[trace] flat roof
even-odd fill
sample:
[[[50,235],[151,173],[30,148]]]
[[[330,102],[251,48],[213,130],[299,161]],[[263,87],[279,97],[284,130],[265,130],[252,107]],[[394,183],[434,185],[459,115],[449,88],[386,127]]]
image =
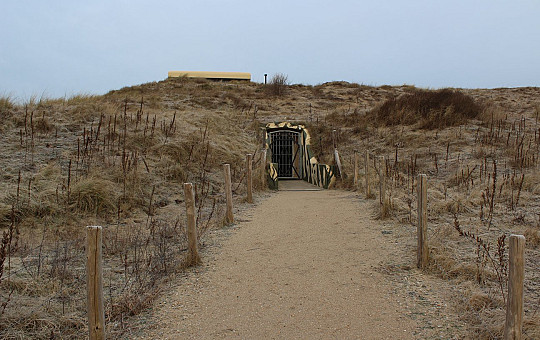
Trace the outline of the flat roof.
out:
[[[216,72],[194,71],[168,71],[168,77],[180,77],[195,78],[218,79],[230,79],[247,80],[251,80],[251,74],[244,72]]]

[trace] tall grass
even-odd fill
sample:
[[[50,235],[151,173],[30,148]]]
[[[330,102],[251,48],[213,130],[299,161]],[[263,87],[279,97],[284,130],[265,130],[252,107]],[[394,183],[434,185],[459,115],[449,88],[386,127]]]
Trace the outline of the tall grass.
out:
[[[182,182],[191,181],[196,184],[197,228],[200,237],[206,236],[208,230],[222,225],[224,197],[222,187],[221,164],[226,161],[233,164],[236,194],[242,193],[245,187],[242,183],[245,154],[255,149],[256,124],[243,125],[243,117],[231,112],[226,115],[210,112],[192,114],[161,108],[168,105],[166,98],[154,94],[152,108],[146,105],[145,96],[127,97],[79,95],[61,99],[32,98],[25,106],[14,107],[9,97],[2,101],[2,110],[6,110],[6,139],[2,139],[3,149],[11,161],[1,158],[3,190],[0,194],[0,230],[6,235],[0,253],[0,268],[4,273],[0,278],[0,338],[20,337],[45,338],[56,337],[77,338],[85,335],[84,225],[104,225],[104,247],[107,331],[113,337],[129,330],[127,320],[149,306],[162,288],[161,282],[184,269],[187,264],[184,260],[187,248],[183,211],[179,205],[183,204]]]

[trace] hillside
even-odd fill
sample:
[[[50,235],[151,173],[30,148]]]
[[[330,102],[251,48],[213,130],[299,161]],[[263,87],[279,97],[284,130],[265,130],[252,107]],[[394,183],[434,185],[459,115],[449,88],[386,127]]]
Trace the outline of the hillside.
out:
[[[107,322],[113,334],[121,334],[131,318],[150,305],[168,279],[185,268],[181,262],[186,248],[182,182],[197,183],[198,227],[203,240],[206,232],[223,225],[222,163],[231,163],[236,200],[242,202],[245,153],[254,153],[256,163],[260,161],[261,128],[266,122],[286,120],[305,124],[312,133],[314,154],[323,162],[333,163],[331,130],[336,129],[345,175],[338,186],[363,193],[363,171],[358,186],[352,183],[354,150],[387,157],[386,173],[391,178],[383,215],[375,202],[372,209],[395,226],[395,234],[412,239],[415,226],[415,176],[421,172],[429,175],[429,235],[432,257],[429,274],[447,283],[449,302],[467,323],[474,338],[499,337],[504,313],[505,238],[512,232],[527,235],[526,326],[527,337],[536,338],[540,332],[540,217],[538,174],[540,88],[459,90],[478,107],[472,116],[445,126],[421,126],[419,111],[402,103],[422,92],[412,86],[369,86],[336,81],[315,86],[289,85],[284,94],[275,96],[263,84],[232,82],[224,83],[174,78],[113,91],[103,96],[78,96],[60,99],[40,98],[19,106],[6,98],[0,99],[0,184],[0,224],[6,245],[0,278],[0,337],[23,337],[48,338],[52,334],[74,339],[85,333],[84,225],[104,225],[106,270]],[[426,118],[453,117],[457,104],[425,107]],[[394,125],[379,117],[384,106],[413,118]],[[490,247],[484,248],[475,240],[460,235],[459,230],[475,233]],[[393,271],[404,271],[403,267],[385,271],[391,280]],[[371,169],[373,188],[378,184],[375,172]]]

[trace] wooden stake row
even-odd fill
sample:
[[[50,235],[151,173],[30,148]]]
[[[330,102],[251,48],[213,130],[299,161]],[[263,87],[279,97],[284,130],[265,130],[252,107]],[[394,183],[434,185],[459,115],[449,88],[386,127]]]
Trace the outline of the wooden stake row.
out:
[[[103,277],[102,268],[103,264],[102,255],[102,226],[87,226],[86,266],[87,272],[87,307],[88,315],[89,339],[94,340],[105,340],[105,319],[103,293]],[[194,188],[192,183],[184,183],[184,190],[187,221],[188,251],[187,261],[189,265],[195,265],[201,262],[198,249],[198,237],[196,227]],[[227,210],[225,220],[229,224],[234,222],[232,199],[232,186],[230,164],[224,164],[224,169],[226,200]],[[252,154],[246,155],[247,169],[247,202],[253,203],[252,188]],[[266,182],[266,149],[263,153],[261,169],[261,179],[264,185]]]
[[[105,339],[105,325],[103,295],[102,252],[102,226],[87,226],[87,296],[89,339],[96,340]],[[510,235],[509,258],[508,295],[504,339],[522,339],[523,314],[524,260],[525,237],[521,235]],[[427,267],[429,260],[429,250],[427,240],[427,178],[426,174],[419,174],[418,179],[417,191],[418,211],[417,239],[417,267],[423,269]],[[196,265],[201,261],[199,256],[195,214],[195,201],[192,183],[184,183],[187,221],[188,247],[189,251],[188,258],[189,265]],[[224,164],[225,186],[227,204],[226,223],[234,223],[232,197],[232,186],[230,164]],[[379,159],[380,195],[381,210],[385,200],[385,159],[382,155]],[[252,203],[252,155],[248,154],[246,158],[247,166],[247,202]],[[369,196],[369,183],[368,176],[369,154],[366,150],[365,172],[366,176],[366,196]],[[357,184],[358,162],[358,156],[355,151],[355,160],[354,183]],[[264,157],[261,167],[262,171],[261,179],[265,178],[266,157]]]

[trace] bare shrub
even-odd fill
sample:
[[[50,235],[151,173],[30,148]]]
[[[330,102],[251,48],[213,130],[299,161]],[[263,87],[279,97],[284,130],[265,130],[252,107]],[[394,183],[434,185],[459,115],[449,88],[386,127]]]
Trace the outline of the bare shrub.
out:
[[[288,76],[284,74],[280,73],[278,73],[273,75],[266,87],[269,94],[276,96],[282,96],[286,94],[288,85],[289,85],[288,80]]]

